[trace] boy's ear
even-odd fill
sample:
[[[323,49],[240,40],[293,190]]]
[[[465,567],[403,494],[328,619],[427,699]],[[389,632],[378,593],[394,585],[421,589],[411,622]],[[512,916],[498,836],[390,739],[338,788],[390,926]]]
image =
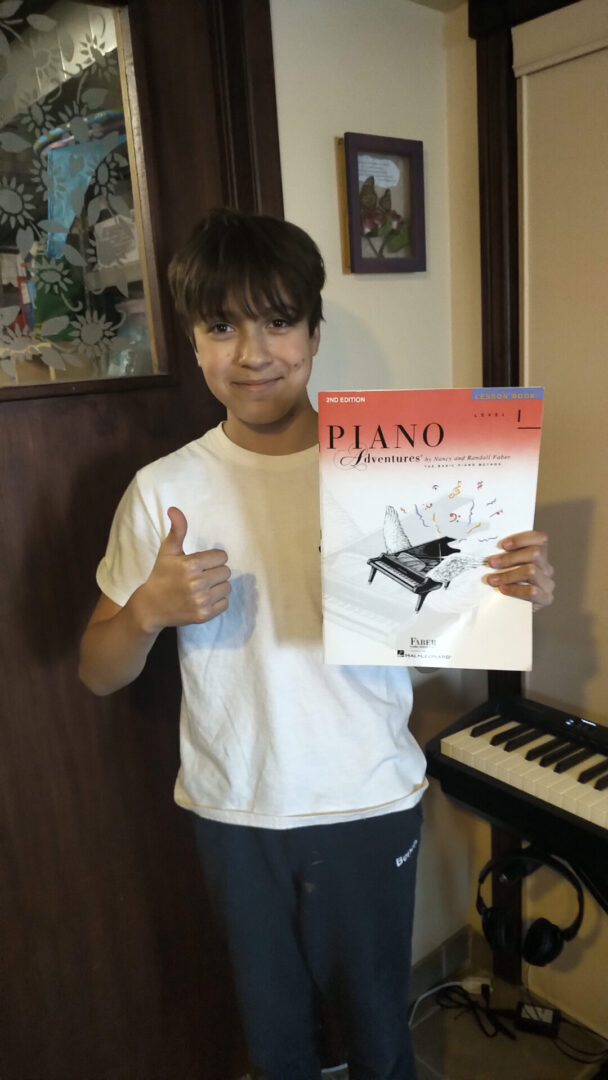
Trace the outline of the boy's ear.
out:
[[[312,351],[312,355],[315,356],[318,350],[320,342],[320,324],[317,324],[311,335]]]

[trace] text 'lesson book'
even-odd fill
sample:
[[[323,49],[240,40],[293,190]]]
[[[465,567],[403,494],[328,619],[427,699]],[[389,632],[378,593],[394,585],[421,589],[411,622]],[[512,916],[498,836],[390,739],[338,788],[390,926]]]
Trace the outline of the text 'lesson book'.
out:
[[[324,653],[326,663],[530,670],[532,659],[532,605],[527,601],[506,597],[485,583],[487,557],[502,551],[496,544],[504,537],[533,528],[543,403],[542,388],[503,388],[368,391],[319,394]]]

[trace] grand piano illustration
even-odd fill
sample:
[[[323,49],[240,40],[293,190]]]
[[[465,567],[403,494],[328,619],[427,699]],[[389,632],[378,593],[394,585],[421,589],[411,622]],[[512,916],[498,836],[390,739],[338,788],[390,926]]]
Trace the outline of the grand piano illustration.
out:
[[[420,610],[427,596],[433,592],[435,601],[424,607],[425,633],[435,636],[472,611],[478,604],[478,590],[466,572],[479,567],[483,559],[462,549],[462,540],[456,541],[445,533],[423,543],[419,531],[413,543],[405,533],[394,506],[386,506],[383,524],[371,533],[363,532],[336,503],[325,510],[331,510],[334,535],[340,534],[342,542],[338,548],[324,555],[323,564],[324,619],[327,627],[333,624],[394,649],[401,647],[411,621],[420,619]],[[460,575],[467,588],[457,590],[456,582],[446,595],[446,588]]]
[[[450,559],[449,563],[443,562],[447,557],[459,554],[461,549],[450,547],[456,542],[454,538],[444,536],[412,546],[399,521],[397,512],[394,507],[387,505],[383,532],[386,551],[366,561],[371,568],[368,581],[372,583],[377,572],[384,574],[417,596],[415,613],[419,612],[428,594],[443,587],[447,588],[454,576],[462,572],[464,560]]]

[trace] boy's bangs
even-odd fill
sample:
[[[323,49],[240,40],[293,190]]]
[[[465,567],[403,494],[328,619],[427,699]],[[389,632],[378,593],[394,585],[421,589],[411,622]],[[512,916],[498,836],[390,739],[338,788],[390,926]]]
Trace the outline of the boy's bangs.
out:
[[[294,293],[289,285],[277,271],[269,271],[258,266],[233,265],[218,266],[215,273],[208,276],[202,284],[199,296],[197,315],[205,321],[219,317],[227,322],[238,313],[252,319],[275,314],[290,323],[297,322],[305,316],[305,307],[292,299]]]
[[[323,262],[317,247],[308,235],[296,226],[273,218],[241,215],[231,210],[211,211],[195,229],[189,241],[174,257],[169,268],[169,281],[177,309],[190,337],[197,323],[220,319],[228,323],[238,315],[254,319],[276,315],[292,325],[306,318],[311,335],[323,317],[321,293],[325,278]]]

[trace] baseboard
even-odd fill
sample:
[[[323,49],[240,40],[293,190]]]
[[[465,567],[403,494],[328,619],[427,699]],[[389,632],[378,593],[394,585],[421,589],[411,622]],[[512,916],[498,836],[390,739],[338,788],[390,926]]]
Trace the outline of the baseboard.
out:
[[[448,938],[435,949],[413,965],[410,980],[409,1001],[412,1003],[434,986],[457,976],[482,971],[492,972],[492,953],[482,934],[471,926],[466,925]]]

